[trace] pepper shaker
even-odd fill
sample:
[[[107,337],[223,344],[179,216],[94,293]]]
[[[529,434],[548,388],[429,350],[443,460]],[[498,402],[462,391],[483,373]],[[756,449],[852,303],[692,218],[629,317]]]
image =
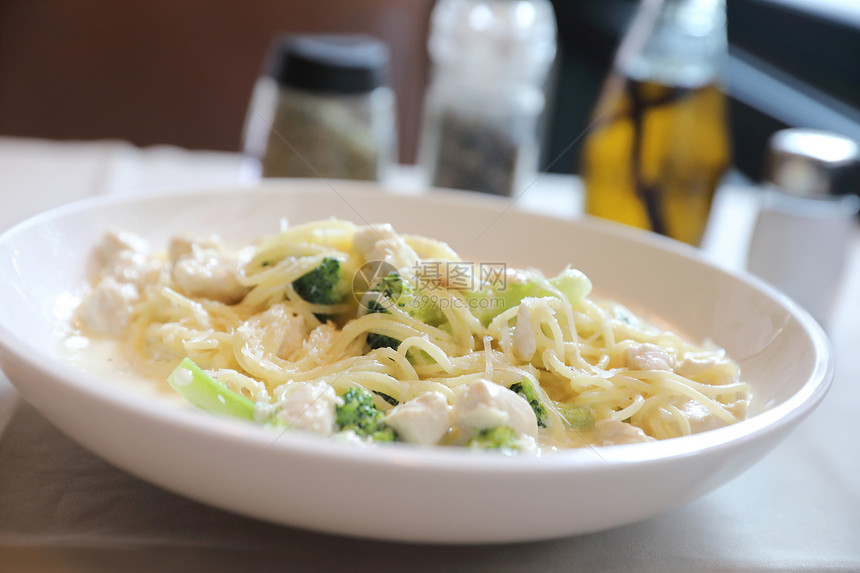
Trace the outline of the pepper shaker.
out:
[[[822,325],[826,325],[838,292],[848,246],[857,225],[855,216],[860,208],[860,198],[850,193],[856,193],[853,182],[860,163],[860,149],[855,141],[834,133],[807,129],[787,129],[776,132],[770,139],[765,168],[763,200],[749,250],[748,269],[785,293],[801,305]]]
[[[426,94],[419,161],[432,185],[509,196],[529,185],[537,175],[540,147],[540,128],[545,106],[544,85],[556,53],[556,23],[554,10],[549,0],[440,0],[433,9],[428,47],[433,66],[433,76]]]
[[[244,149],[247,156],[257,159],[263,177],[313,177],[376,180],[383,178],[385,169],[395,162],[395,96],[387,82],[389,51],[384,43],[372,37],[357,35],[284,35],[276,38],[271,48],[266,68],[255,87],[244,130]]]

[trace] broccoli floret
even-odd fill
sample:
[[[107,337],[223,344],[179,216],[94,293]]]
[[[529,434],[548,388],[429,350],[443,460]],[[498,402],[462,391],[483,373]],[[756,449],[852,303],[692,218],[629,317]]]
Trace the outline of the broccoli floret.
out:
[[[562,409],[561,413],[565,420],[574,428],[585,429],[593,425],[594,419],[592,411],[586,407],[571,407]]]
[[[358,387],[352,387],[343,394],[344,405],[336,407],[336,423],[340,431],[352,430],[360,437],[370,439],[374,441],[384,441],[391,442],[396,440],[396,432],[385,424],[384,415],[373,403],[373,395],[368,390]]]
[[[409,289],[410,285],[404,283],[399,273],[392,272],[381,278],[373,285],[371,290],[384,296],[386,301],[388,301],[392,304],[397,304],[403,296],[404,288]],[[380,304],[385,304],[381,302]]]
[[[186,356],[168,377],[168,382],[170,386],[194,405],[204,410],[218,414],[228,415],[253,420],[255,407],[254,401],[237,392],[230,389],[221,382],[213,378],[190,359]]]
[[[382,392],[377,391],[373,391],[373,393],[380,397],[388,403],[393,406],[397,406],[400,402],[395,398]]]
[[[435,303],[432,291],[420,284],[404,279],[398,272],[391,272],[371,287],[371,292],[380,295],[368,305],[368,312],[385,312],[393,305],[407,313],[413,318],[426,324],[437,326],[446,320],[444,315]],[[370,307],[376,302],[375,308]]]
[[[366,340],[371,349],[383,348],[387,347],[388,348],[397,349],[401,341],[389,336],[377,333],[371,332],[367,334]],[[388,312],[381,302],[380,304],[377,300],[370,300],[367,304],[367,314],[378,313],[383,313]]]
[[[417,320],[433,326],[438,326],[445,321],[444,315],[435,303],[431,294],[426,288],[403,279],[399,273],[392,272],[377,281],[371,288],[369,294],[377,296],[368,298],[365,305],[366,313],[387,313],[394,306],[405,312]],[[389,336],[370,332],[367,337],[367,342],[371,349],[386,347],[397,349],[401,341]]]
[[[519,442],[519,438],[515,430],[509,426],[500,426],[494,428],[481,430],[473,437],[469,441],[467,446],[473,448],[480,449],[499,450],[505,453],[511,453],[518,449]]]
[[[546,288],[539,279],[530,275],[523,273],[519,276],[508,275],[504,283],[498,282],[476,291],[463,292],[468,306],[473,314],[485,325],[489,324],[493,319],[507,309],[517,305],[525,298],[534,297],[553,296],[554,292]],[[546,280],[550,285],[559,291],[574,305],[590,293],[592,286],[590,280],[580,271],[568,268],[563,271],[557,276]]]
[[[308,303],[327,305],[339,303],[343,298],[344,292],[341,282],[341,265],[339,260],[326,257],[318,267],[303,275],[293,282],[293,286],[297,294]]]
[[[371,349],[386,348],[397,349],[402,341],[395,338],[385,335],[371,332],[367,334],[366,340],[370,348]]]
[[[521,395],[528,401],[534,412],[537,419],[538,426],[542,427],[546,427],[547,414],[544,406],[538,397],[537,392],[532,381],[528,378],[523,378],[523,382],[514,384],[510,388],[510,390]]]

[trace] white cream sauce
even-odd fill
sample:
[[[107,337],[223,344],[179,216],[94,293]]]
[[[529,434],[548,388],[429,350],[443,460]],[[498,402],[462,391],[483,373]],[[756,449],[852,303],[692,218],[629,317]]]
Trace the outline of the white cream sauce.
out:
[[[168,367],[155,364],[147,365],[130,359],[118,341],[104,337],[90,337],[75,333],[63,337],[60,350],[62,358],[79,370],[107,383],[132,388],[146,395],[170,400],[178,404],[187,404],[186,400],[172,389],[167,382],[167,377],[170,372]]]

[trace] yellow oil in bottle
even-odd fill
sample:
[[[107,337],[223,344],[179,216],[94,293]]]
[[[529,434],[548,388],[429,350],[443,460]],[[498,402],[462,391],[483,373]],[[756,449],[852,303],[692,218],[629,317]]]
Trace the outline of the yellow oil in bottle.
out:
[[[730,147],[725,108],[725,95],[715,82],[692,87],[672,86],[650,81],[637,81],[619,76],[609,78],[597,106],[594,121],[584,147],[582,175],[585,187],[585,209],[587,213],[657,232],[693,245],[699,245],[706,226],[715,190],[730,161]]]

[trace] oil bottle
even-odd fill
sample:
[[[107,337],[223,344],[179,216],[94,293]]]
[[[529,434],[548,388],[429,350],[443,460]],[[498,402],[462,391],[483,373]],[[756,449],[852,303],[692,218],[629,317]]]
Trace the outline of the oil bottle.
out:
[[[643,0],[622,43],[596,106],[584,147],[582,175],[585,187],[585,213],[647,229],[695,245],[699,244],[706,227],[715,190],[730,162],[730,146],[725,97],[721,83],[721,63],[726,53],[725,0]]]

